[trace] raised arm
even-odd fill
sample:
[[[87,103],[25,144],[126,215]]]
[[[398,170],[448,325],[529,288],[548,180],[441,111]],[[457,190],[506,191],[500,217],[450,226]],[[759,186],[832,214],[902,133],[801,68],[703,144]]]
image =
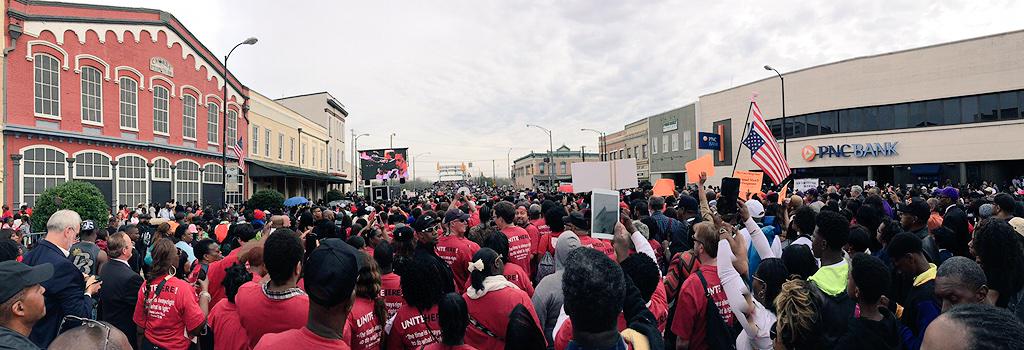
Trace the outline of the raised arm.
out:
[[[729,240],[724,237],[727,233],[720,239],[718,246],[718,255],[717,260],[718,272],[722,287],[726,294],[731,310],[738,321],[743,320],[740,323],[748,336],[758,334],[753,318],[753,304],[750,299],[750,294],[739,273],[736,271],[731,262],[733,255]]]
[[[702,172],[699,177],[698,189],[698,193],[700,205],[700,213],[703,220],[709,222],[713,221],[713,214],[710,208],[709,203],[707,199],[706,190],[704,185],[707,179],[707,173]]]

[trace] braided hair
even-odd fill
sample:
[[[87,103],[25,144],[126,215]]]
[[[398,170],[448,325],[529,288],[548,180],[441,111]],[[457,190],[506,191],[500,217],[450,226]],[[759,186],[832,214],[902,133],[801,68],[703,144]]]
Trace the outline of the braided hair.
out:
[[[821,336],[819,308],[818,301],[814,294],[810,283],[794,275],[787,282],[783,283],[780,291],[774,302],[776,310],[777,319],[775,330],[787,349],[816,349],[821,347]]]

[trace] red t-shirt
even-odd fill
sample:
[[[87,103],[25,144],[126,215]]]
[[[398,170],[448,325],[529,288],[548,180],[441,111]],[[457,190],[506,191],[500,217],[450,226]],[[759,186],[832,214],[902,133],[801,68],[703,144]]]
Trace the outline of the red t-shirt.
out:
[[[531,268],[530,264],[531,258],[531,238],[528,232],[524,229],[517,226],[511,225],[501,230],[504,235],[508,238],[509,244],[509,254],[508,261],[518,265],[530,275]]]
[[[690,349],[700,350],[709,348],[706,342],[706,308],[707,302],[704,289],[697,273],[689,275],[680,288],[679,295],[676,301],[676,311],[671,329],[680,340],[689,340]],[[700,270],[708,285],[707,291],[715,302],[723,319],[729,325],[733,325],[734,317],[732,313],[725,293],[721,286],[717,271],[717,265],[701,265]]]
[[[238,257],[239,249],[236,248],[221,260],[209,264],[207,272],[208,283],[208,290],[211,295],[211,304],[215,305],[225,298],[225,288],[223,285],[223,281],[226,277],[226,269],[228,268],[238,261]]]
[[[537,226],[532,224],[528,224],[524,229],[526,230],[530,237],[531,245],[531,252],[530,250],[531,255],[536,253],[536,250],[539,246],[539,241],[541,237],[540,231]]]
[[[537,251],[538,256],[542,256],[546,253],[550,253],[552,257],[554,257],[555,251],[555,243],[562,232],[552,232],[549,234],[541,237]]]
[[[241,323],[247,334],[250,346],[255,346],[263,335],[302,328],[307,325],[309,303],[308,296],[304,294],[281,300],[270,299],[263,291],[262,285],[252,282],[247,282],[239,288],[235,299]]]
[[[348,345],[353,349],[359,350],[380,349],[383,341],[383,329],[384,325],[378,320],[374,312],[374,300],[357,297],[347,318],[343,334],[343,338]]]
[[[479,350],[472,346],[465,344],[453,346],[446,345],[439,343],[434,343],[422,348],[425,350]]]
[[[146,294],[147,285],[143,285],[138,292],[138,301],[135,306],[133,320],[138,326],[145,329],[145,337],[155,345],[168,350],[188,349],[190,341],[185,335],[187,331],[195,329],[205,323],[205,317],[191,286],[186,282],[177,278],[167,279],[158,296],[155,289],[165,278],[152,279],[148,285],[152,286],[147,301]]]
[[[614,261],[617,261],[615,253],[613,248],[609,241],[598,239],[588,235],[579,236],[580,243],[582,247],[587,247],[595,249],[605,254]]]
[[[409,305],[403,304],[398,310],[395,316],[387,336],[387,350],[402,349],[417,349],[422,346],[440,341],[441,337],[441,331],[438,319],[438,307],[435,305],[421,313],[416,308]]]
[[[544,250],[541,250],[545,240],[549,241],[547,244],[550,244],[550,240],[551,231],[550,226],[542,224],[543,225],[538,225],[534,224],[538,230],[538,239],[533,246],[534,250],[534,253],[540,256],[543,255]]]
[[[540,330],[539,322],[530,298],[526,293],[518,289],[506,287],[502,289],[491,291],[479,299],[473,299],[464,294],[463,298],[466,302],[470,317],[501,338],[505,339],[510,313],[516,305],[522,304],[529,312]],[[472,324],[467,329],[464,339],[465,343],[483,350],[495,349],[500,350],[505,348],[505,341],[489,336]]]
[[[249,344],[245,330],[241,325],[236,305],[225,299],[219,302],[211,309],[208,317],[208,321],[215,335],[214,340],[214,348],[221,350],[247,350],[251,348]]]
[[[648,308],[654,315],[658,323],[659,330],[663,332],[665,328],[667,319],[668,307],[665,297],[664,285],[660,284],[652,295]],[[564,322],[561,328],[559,328],[554,336],[554,347],[558,350],[565,349],[572,339],[573,326],[570,318]],[[624,315],[620,314],[618,318],[617,329],[620,332],[628,327]]]
[[[459,237],[451,235],[441,237],[438,242],[435,248],[436,254],[442,258],[450,267],[453,273],[456,286],[464,286],[469,279],[468,265],[471,261],[473,256],[480,248],[478,244],[464,237]]]
[[[506,279],[516,285],[529,296],[532,297],[535,290],[529,276],[520,266],[511,263],[507,263],[504,265],[503,274]]]
[[[382,284],[381,295],[384,299],[387,312],[387,318],[390,318],[395,315],[398,310],[404,303],[404,299],[400,283],[400,276],[392,272],[381,276]]]
[[[305,327],[298,329],[294,329],[272,334],[268,334],[262,338],[254,349],[267,350],[290,349],[326,349],[347,350],[351,348],[341,339],[327,339],[315,334]]]

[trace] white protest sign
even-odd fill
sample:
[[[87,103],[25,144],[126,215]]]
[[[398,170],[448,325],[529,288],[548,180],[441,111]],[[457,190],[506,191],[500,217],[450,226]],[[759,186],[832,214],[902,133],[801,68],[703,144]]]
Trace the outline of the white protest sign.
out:
[[[457,191],[457,193],[465,195],[469,195],[471,192],[469,188],[465,186],[461,186]]]
[[[876,187],[877,185],[876,181],[872,180],[865,180],[867,181],[863,181],[863,187],[867,188],[872,187]]]
[[[599,162],[578,162],[572,164],[572,182],[573,192],[577,193],[588,192],[598,189],[608,189],[617,190],[638,187],[638,180],[636,174],[636,163],[635,159],[622,159],[622,160]]]
[[[612,191],[604,189],[593,189],[591,197],[591,236],[595,238],[610,240],[613,238],[615,225],[619,220],[619,195],[617,191]]]
[[[794,182],[794,187],[793,187],[795,191],[804,192],[808,190],[813,188],[817,188],[819,183],[819,179],[815,178],[807,178],[805,179],[795,179]]]

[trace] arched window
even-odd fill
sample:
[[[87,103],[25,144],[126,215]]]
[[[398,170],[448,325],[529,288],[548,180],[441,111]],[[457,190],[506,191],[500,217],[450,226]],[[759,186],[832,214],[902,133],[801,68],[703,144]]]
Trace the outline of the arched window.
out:
[[[103,154],[95,152],[83,152],[75,155],[75,179],[110,180],[110,158]]]
[[[196,138],[196,99],[190,95],[183,95],[183,120],[182,133],[183,137],[194,141]]]
[[[103,121],[102,114],[102,74],[98,69],[88,66],[81,68],[81,76],[82,122],[88,124],[102,125]]]
[[[208,130],[207,135],[208,139],[208,143],[213,144],[219,144],[219,121],[218,123],[219,115],[219,109],[217,104],[212,103],[208,103],[207,107],[208,113]]]
[[[181,160],[176,163],[177,166],[175,170],[176,177],[175,180],[175,199],[180,203],[195,203],[199,201],[199,188],[200,184],[199,173],[199,164],[192,161],[186,160]]]
[[[138,130],[138,84],[134,79],[127,77],[121,77],[119,81],[120,101],[120,124],[121,128],[132,130]]]
[[[233,110],[229,110],[227,114],[226,124],[227,128],[226,132],[227,140],[227,145],[234,145],[237,141],[237,112]]]
[[[220,184],[222,181],[223,172],[221,166],[216,164],[208,164],[204,166],[203,181],[205,183],[216,184]]]
[[[153,179],[158,180],[171,181],[171,175],[170,162],[165,159],[157,159],[153,161],[154,165],[153,170]]]
[[[138,156],[130,155],[119,157],[118,170],[118,203],[126,205],[130,207],[142,203],[148,203],[147,169],[146,160]]]
[[[167,89],[161,86],[153,86],[153,109],[154,133],[158,134],[167,135],[169,134],[169,118],[168,113],[169,97],[169,93]]]
[[[21,202],[26,205],[33,206],[36,198],[45,190],[67,181],[66,166],[66,153],[56,149],[39,147],[25,150],[23,154],[23,178],[24,182]]]
[[[58,60],[52,56],[44,54],[36,54],[33,59],[34,63],[34,110],[36,114],[45,116],[60,117],[60,79],[59,74],[60,68],[60,64]]]

